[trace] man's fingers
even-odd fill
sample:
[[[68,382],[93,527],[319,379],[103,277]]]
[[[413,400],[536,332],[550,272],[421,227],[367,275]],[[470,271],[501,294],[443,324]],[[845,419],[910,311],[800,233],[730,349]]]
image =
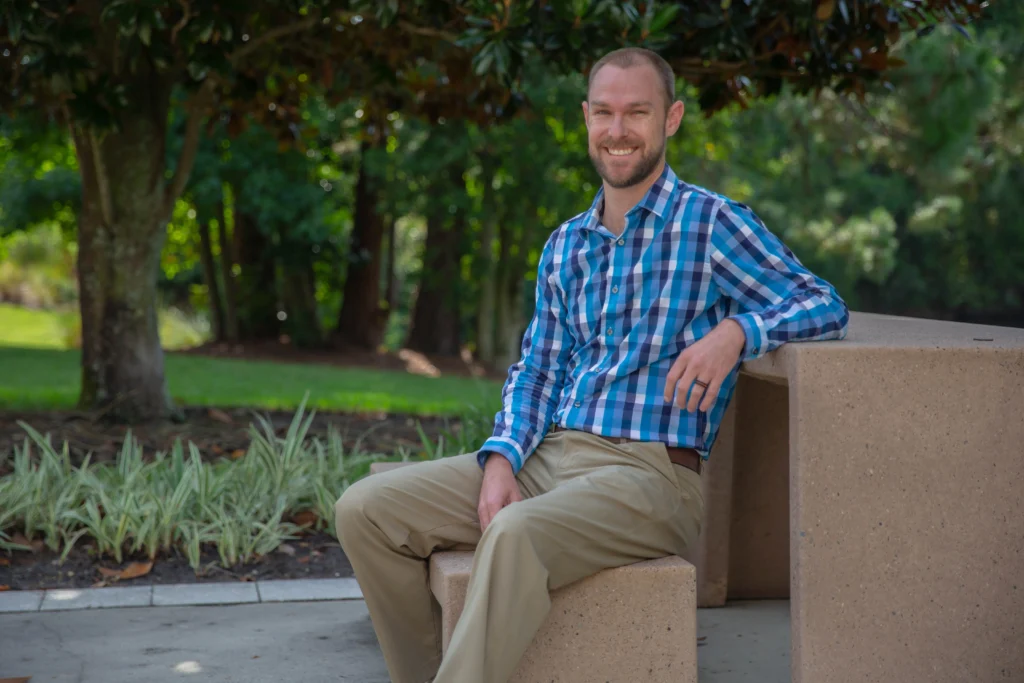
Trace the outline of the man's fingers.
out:
[[[676,404],[680,409],[688,410],[687,405],[690,398],[690,391],[697,374],[697,370],[692,363],[687,365],[686,369],[683,374],[677,385]]]
[[[710,387],[711,382],[709,382],[707,377],[701,376],[701,371],[694,374],[693,380],[689,387],[690,392],[686,405],[686,409],[690,412],[696,412],[702,400],[706,395]]]
[[[702,412],[708,412],[714,404],[717,398],[723,382],[723,378],[716,378],[710,382],[699,408]]]
[[[479,524],[482,532],[484,530],[489,522],[489,515],[486,507],[481,505],[478,509]]]
[[[523,500],[517,486],[507,496],[500,500],[496,501],[489,501],[482,503],[478,509],[478,513],[480,520],[481,531],[484,531],[501,509],[513,502],[517,502]]]
[[[688,358],[684,351],[673,364],[666,378],[666,384],[664,390],[664,400],[668,402],[672,401],[675,394],[677,383],[684,372],[687,364]]]

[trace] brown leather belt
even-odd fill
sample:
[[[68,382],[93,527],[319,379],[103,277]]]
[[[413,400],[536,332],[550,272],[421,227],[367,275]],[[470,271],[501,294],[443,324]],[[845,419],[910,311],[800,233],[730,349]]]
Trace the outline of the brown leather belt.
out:
[[[703,461],[702,457],[695,449],[689,448],[670,446],[665,445],[670,461],[674,464],[685,467],[701,475]],[[633,442],[634,440],[622,437],[611,437],[599,435],[593,435],[613,443],[619,444]],[[570,431],[559,425],[555,424],[550,428],[549,433],[553,433],[563,431]]]

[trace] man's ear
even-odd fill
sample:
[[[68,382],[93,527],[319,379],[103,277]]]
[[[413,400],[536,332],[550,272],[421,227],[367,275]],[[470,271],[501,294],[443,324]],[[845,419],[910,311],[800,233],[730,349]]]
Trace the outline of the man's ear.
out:
[[[678,100],[672,104],[667,113],[666,118],[666,136],[670,136],[674,135],[680,126],[684,113],[684,105],[682,101]]]
[[[589,131],[589,104],[585,99],[582,103],[582,109],[584,117],[584,121]]]

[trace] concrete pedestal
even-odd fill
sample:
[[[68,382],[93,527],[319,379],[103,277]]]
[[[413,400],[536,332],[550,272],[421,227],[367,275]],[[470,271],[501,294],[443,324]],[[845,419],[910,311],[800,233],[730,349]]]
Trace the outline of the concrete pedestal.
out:
[[[940,682],[1024,680],[1024,502],[1020,492],[1024,477],[1024,330],[854,313],[848,338],[842,342],[794,343],[747,365],[704,480],[708,523],[694,556],[698,569],[698,605],[717,606],[732,598],[792,598],[792,680],[798,683],[862,681]]]

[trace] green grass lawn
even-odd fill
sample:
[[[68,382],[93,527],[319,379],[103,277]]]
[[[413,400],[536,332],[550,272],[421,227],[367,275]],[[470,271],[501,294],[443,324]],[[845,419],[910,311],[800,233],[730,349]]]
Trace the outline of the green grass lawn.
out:
[[[308,390],[310,407],[333,410],[402,412],[424,415],[456,415],[471,407],[490,412],[500,408],[500,384],[490,380],[456,377],[430,378],[394,371],[210,358],[169,353],[166,357],[166,375],[171,393],[177,403],[184,405],[247,406],[269,409],[295,409]],[[76,402],[80,386],[79,351],[0,347],[0,409],[47,409],[72,408]]]
[[[211,358],[170,353],[166,354],[166,376],[172,396],[179,405],[234,406],[291,410],[297,407],[308,390],[310,407],[329,410],[402,412],[423,415],[457,415],[471,407],[490,413],[500,408],[500,384],[490,380],[446,376],[431,378],[395,371]],[[63,349],[55,314],[0,305],[0,409],[50,409],[73,408],[80,389],[80,352]]]

